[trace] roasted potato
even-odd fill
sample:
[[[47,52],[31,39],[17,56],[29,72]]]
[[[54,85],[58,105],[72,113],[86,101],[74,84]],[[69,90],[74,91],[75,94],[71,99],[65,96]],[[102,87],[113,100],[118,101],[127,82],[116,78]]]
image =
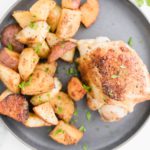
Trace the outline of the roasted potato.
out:
[[[50,48],[49,47],[45,41],[44,41],[41,43],[30,44],[29,47],[33,48],[40,58],[47,58],[50,52]]]
[[[53,125],[57,125],[58,124],[58,120],[50,103],[51,102],[47,102],[45,103],[40,105],[33,108],[33,111],[41,118],[48,123]]]
[[[97,0],[86,0],[88,1],[84,3],[80,8],[81,14],[82,14],[81,21],[87,29],[89,27],[96,21],[97,16],[98,18],[99,10],[99,1]]]
[[[18,70],[19,58],[19,54],[13,51],[12,51],[7,48],[2,48],[4,49],[0,50],[0,62],[6,66],[16,71]]]
[[[59,143],[66,145],[71,145],[76,144],[80,141],[83,136],[83,132],[82,132],[73,126],[63,122],[64,121],[60,121],[56,127],[54,129],[49,135],[53,140]]]
[[[61,13],[61,9],[57,4],[49,13],[49,15],[47,19],[47,23],[49,24],[51,28],[50,27],[51,32],[55,32],[56,29],[58,24]]]
[[[62,11],[59,21],[57,28],[56,35],[61,38],[65,39],[70,38],[74,36],[78,30],[80,26],[81,18],[81,12],[78,10],[62,9]]]
[[[50,10],[51,10],[55,7],[56,3],[54,0],[39,0],[35,3],[34,3],[30,9],[30,12],[33,13],[31,14],[37,18],[37,19],[46,21],[47,18],[49,14]]]
[[[20,27],[24,28],[30,24],[32,22],[38,21],[38,19],[34,16],[32,15],[30,11],[18,10],[20,11],[14,11],[12,16],[14,17],[17,22],[20,26]]]
[[[76,77],[72,77],[68,84],[68,88],[67,86],[69,96],[73,99],[73,100],[78,101],[82,99],[86,93],[86,90],[84,89],[82,84],[80,80]]]
[[[18,88],[20,81],[21,83],[21,79],[19,74],[13,70],[1,64],[0,65],[0,78],[1,80],[6,86],[9,90],[15,93],[18,93],[19,91],[19,86]]]
[[[54,98],[59,92],[61,90],[62,86],[61,82],[57,79],[59,78],[54,78],[54,88],[47,92],[42,94],[37,95],[32,97],[30,101],[32,105],[36,106],[46,102],[50,101],[50,99]]]
[[[21,78],[25,81],[26,81],[28,80],[30,76],[33,72],[39,60],[39,57],[35,51],[31,48],[28,48],[24,49],[20,56],[18,68]]]
[[[7,89],[1,93],[0,96],[0,101],[1,101],[9,95],[14,93]]]
[[[80,5],[81,1],[82,0],[62,0],[62,6],[63,8],[74,9],[78,9]]]
[[[51,124],[49,124],[33,113],[29,113],[29,117],[23,124],[27,127],[35,128],[38,127],[51,126]]]
[[[3,46],[7,47],[11,50],[13,50],[17,52],[21,52],[24,48],[24,45],[18,41],[17,41],[15,37],[17,33],[18,34],[21,30],[21,27],[19,25],[15,24],[11,24],[7,26],[2,30],[1,37],[1,42]]]
[[[16,36],[16,40],[17,40],[22,43],[26,44],[30,44],[41,43],[45,40],[46,36],[49,31],[50,27],[49,26],[45,21],[39,21],[37,22],[32,22],[26,27],[19,32]]]
[[[1,101],[0,102],[0,114],[5,115],[16,120],[17,121],[21,122],[25,122],[28,119],[29,113],[28,100],[27,102],[26,98],[18,94],[12,94],[6,97]]]
[[[60,42],[55,45],[51,48],[51,52],[48,58],[48,61],[49,63],[55,61],[65,54],[67,51],[71,50],[76,47],[76,43],[69,41],[63,41],[61,42]]]
[[[35,67],[35,70],[32,75],[29,79],[30,80],[26,82],[22,82],[20,85],[21,89],[21,93],[25,95],[36,95],[48,92],[50,90],[54,87],[54,81],[53,77],[52,77],[46,72],[42,70],[36,69]]]

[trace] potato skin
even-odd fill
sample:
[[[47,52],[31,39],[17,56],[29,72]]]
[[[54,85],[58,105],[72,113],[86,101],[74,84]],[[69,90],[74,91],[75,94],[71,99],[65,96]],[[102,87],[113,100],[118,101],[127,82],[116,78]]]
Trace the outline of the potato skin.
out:
[[[86,93],[86,91],[83,87],[81,81],[76,77],[72,77],[68,84],[68,88],[67,86],[69,96],[75,101],[78,101],[82,99]]]
[[[62,6],[63,8],[74,9],[78,9],[80,5],[81,1],[82,0],[62,0]]]
[[[7,26],[3,29],[3,30],[1,34],[2,37],[1,40],[2,45],[6,47],[10,44],[12,45],[14,51],[19,52],[20,52],[24,49],[24,45],[20,43],[20,42],[15,39],[16,34],[20,32],[19,31],[22,29],[18,26],[20,25],[15,24],[11,24]]]
[[[0,101],[1,101],[9,95],[14,93],[7,89],[3,91],[0,95]]]
[[[14,119],[19,122],[24,122],[28,119],[29,113],[29,109],[27,100],[25,99],[26,98],[18,94],[12,94],[10,95],[5,98],[3,99],[5,100],[0,101],[0,114],[2,114]]]

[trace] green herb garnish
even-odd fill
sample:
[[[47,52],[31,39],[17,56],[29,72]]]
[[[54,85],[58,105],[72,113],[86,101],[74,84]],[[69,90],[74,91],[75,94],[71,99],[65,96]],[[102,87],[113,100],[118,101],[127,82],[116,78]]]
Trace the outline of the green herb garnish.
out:
[[[91,87],[86,85],[87,84],[83,84],[83,88],[88,92],[89,92],[93,89]]]
[[[39,43],[38,44],[37,43],[35,47],[34,50],[38,55],[42,47],[42,45],[43,44]]]
[[[143,6],[144,2],[144,0],[135,0],[136,3],[138,7],[139,7]]]
[[[51,127],[49,127],[48,130],[48,132],[51,132],[53,128]]]
[[[46,74],[47,73],[49,72],[49,68],[47,66],[45,69]]]
[[[79,129],[81,132],[86,132],[86,128],[82,125]]]
[[[58,114],[62,114],[63,110],[62,107],[58,107],[57,112]]]
[[[132,47],[133,45],[133,40],[131,36],[128,40],[128,45]]]
[[[91,119],[91,113],[89,111],[86,113],[86,117],[89,122]]]
[[[47,97],[50,97],[50,93],[47,93]]]
[[[29,27],[36,30],[38,28],[38,24],[34,22],[30,22]]]
[[[58,129],[54,132],[55,135],[62,134],[60,133],[64,134],[64,130],[60,129]]]
[[[9,44],[7,46],[8,50],[13,51],[13,47],[11,43],[7,43]]]
[[[83,150],[88,150],[88,148],[87,144],[84,144],[83,146]]]
[[[37,59],[35,57],[33,60],[33,63],[37,62]]]
[[[72,67],[68,69],[67,74],[68,75],[73,75],[77,76],[78,74],[77,70],[74,68]]]
[[[60,94],[58,97],[59,101],[61,98]]]
[[[78,111],[77,108],[74,112],[74,116],[78,116]]]
[[[115,74],[110,77],[113,79],[115,79],[121,77],[119,75],[115,75]]]
[[[150,5],[150,0],[146,0],[146,3],[149,7]]]
[[[26,83],[25,81],[22,82],[17,86],[21,89],[23,89],[27,86],[29,86],[32,79],[32,77],[31,75],[29,79]]]

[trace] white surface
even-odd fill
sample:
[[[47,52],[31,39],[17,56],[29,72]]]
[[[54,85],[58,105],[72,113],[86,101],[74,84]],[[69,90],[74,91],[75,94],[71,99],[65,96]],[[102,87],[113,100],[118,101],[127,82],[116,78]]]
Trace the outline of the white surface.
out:
[[[119,150],[149,150],[150,148],[150,143],[149,145],[150,137],[150,118],[146,123],[144,127],[134,136],[129,141],[117,148]],[[26,146],[16,139],[16,136],[15,138],[1,122],[0,127],[0,150],[32,150]],[[3,15],[11,5],[15,3],[18,0],[0,0],[0,20],[1,20]],[[149,22],[150,20],[150,7],[143,6],[143,7],[139,8],[147,14],[148,13],[147,17],[149,17]],[[133,1],[135,0],[130,0]]]

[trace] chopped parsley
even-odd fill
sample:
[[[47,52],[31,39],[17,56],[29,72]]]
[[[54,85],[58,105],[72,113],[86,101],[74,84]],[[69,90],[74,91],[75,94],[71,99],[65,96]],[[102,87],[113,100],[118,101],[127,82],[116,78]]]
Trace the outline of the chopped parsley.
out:
[[[114,74],[110,77],[113,79],[119,78],[121,76]]]
[[[150,0],[146,0],[146,3],[149,7],[150,5]]]
[[[91,113],[89,111],[86,113],[86,117],[89,122],[91,119]]]
[[[78,116],[78,111],[77,108],[74,112],[74,116]]]
[[[121,65],[120,68],[125,69],[127,67],[125,65]]]
[[[71,124],[73,124],[77,122],[79,120],[77,119],[72,119],[71,122]]]
[[[61,129],[57,129],[54,133],[55,134],[53,135],[64,134],[64,130]]]
[[[58,97],[59,101],[61,98],[60,94]]]
[[[33,60],[33,63],[37,62],[37,59],[35,57]]]
[[[57,109],[57,113],[60,114],[62,114],[63,110],[62,107],[58,107]]]
[[[7,43],[9,44],[7,46],[8,50],[13,51],[13,47],[11,43]]]
[[[22,82],[17,86],[21,89],[23,89],[27,86],[29,86],[32,79],[32,77],[31,75],[29,79],[26,83],[25,81]]]
[[[86,85],[87,84],[83,84],[83,88],[88,92],[89,92],[93,89],[91,87]]]
[[[84,150],[88,150],[88,148],[87,144],[84,144],[82,149]]]
[[[47,66],[45,69],[46,74],[47,73],[49,72],[49,68]]]
[[[132,47],[133,45],[133,40],[131,36],[128,40],[128,45]]]
[[[50,93],[47,93],[47,97],[49,98],[50,97]]]
[[[37,43],[35,47],[34,50],[38,55],[42,47],[42,45],[43,44],[39,43],[38,44]]]
[[[48,32],[50,32],[50,26],[47,27]]]
[[[29,27],[36,30],[38,28],[38,24],[34,22],[30,22]]]
[[[86,128],[82,125],[79,129],[81,132],[86,132]]]
[[[68,75],[73,75],[78,76],[78,73],[76,69],[72,67],[68,69],[67,74]]]

